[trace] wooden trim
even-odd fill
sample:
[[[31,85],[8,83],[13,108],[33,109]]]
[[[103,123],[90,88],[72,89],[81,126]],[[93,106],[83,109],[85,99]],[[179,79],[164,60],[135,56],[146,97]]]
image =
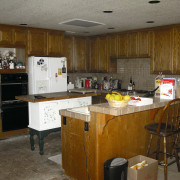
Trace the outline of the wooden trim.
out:
[[[0,139],[1,139],[14,136],[19,135],[28,134],[29,128],[25,128],[25,129],[16,130],[4,132],[0,132]]]

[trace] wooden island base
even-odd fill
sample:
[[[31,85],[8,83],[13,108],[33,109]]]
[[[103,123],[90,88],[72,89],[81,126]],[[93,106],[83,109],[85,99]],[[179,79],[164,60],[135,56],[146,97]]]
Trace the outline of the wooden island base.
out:
[[[149,140],[149,134],[144,128],[145,125],[151,123],[155,116],[157,119],[162,108],[155,109],[133,113],[125,115],[119,116],[115,116],[93,112],[91,112],[91,120],[92,121],[88,122],[89,127],[89,131],[84,131],[85,121],[68,117],[66,117],[66,124],[62,124],[61,130],[62,136],[62,165],[64,170],[66,174],[73,179],[82,180],[88,180],[88,175],[90,180],[104,180],[104,162],[109,159],[115,157],[122,157],[128,159],[134,156],[139,155],[146,155],[146,151]],[[151,146],[155,148],[156,144],[154,144]]]

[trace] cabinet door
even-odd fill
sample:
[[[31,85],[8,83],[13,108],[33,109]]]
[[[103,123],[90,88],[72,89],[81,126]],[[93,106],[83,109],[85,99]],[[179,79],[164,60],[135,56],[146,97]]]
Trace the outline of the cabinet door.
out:
[[[48,43],[48,56],[62,56],[63,52],[62,54],[63,42],[64,36],[63,32],[53,31],[49,31],[51,32],[48,32],[47,36],[48,41],[47,45]]]
[[[97,37],[93,37],[91,38],[90,39],[90,56],[89,67],[88,71],[91,72],[98,72],[99,58],[98,42],[98,38]]]
[[[75,72],[86,72],[86,59],[87,59],[86,55],[87,49],[86,50],[87,46],[87,42],[86,38],[80,37],[75,37],[74,40],[74,62]]]
[[[150,32],[146,31],[141,31],[143,32],[139,32],[139,36],[138,40],[139,38],[139,44],[138,42],[139,46],[139,51],[138,55],[139,53],[138,57],[150,57],[150,50],[151,46],[150,41]]]
[[[19,29],[21,28],[17,29],[14,29],[14,43],[15,45],[19,45],[26,46],[27,44],[27,30],[23,29]]]
[[[180,26],[178,26],[175,28],[174,35],[174,39],[175,43],[174,48],[174,61],[173,65],[174,65],[173,69],[173,73],[176,74],[180,74],[180,60],[179,62],[180,58]]]
[[[162,72],[165,74],[172,74],[173,64],[173,29],[169,27],[169,28],[158,29],[154,30],[153,35],[153,49],[151,59],[151,73],[159,74],[157,73]]]
[[[127,58],[127,43],[128,37],[127,39],[127,34],[118,34],[117,37],[117,41],[118,51],[117,49],[118,53],[118,58]]]
[[[102,72],[104,73],[108,72],[108,58],[107,43],[107,37],[105,36],[101,36],[103,37],[99,37],[99,49],[98,47],[99,51],[99,65],[98,65],[99,67],[98,70],[99,68],[98,72]]]
[[[46,56],[47,54],[47,31],[39,29],[32,29],[28,31],[28,55],[42,56]]]
[[[69,73],[73,72],[74,68],[73,67],[73,37],[71,36],[65,36],[64,39],[63,54],[63,56],[67,58],[67,72]]]
[[[0,45],[9,45],[13,44],[13,32],[12,28],[0,26]]]
[[[128,46],[127,44],[128,48],[127,50],[128,52],[128,57],[137,57],[138,55],[138,32],[130,32],[132,33],[128,33]]]
[[[109,35],[108,38],[108,56],[111,58],[117,58],[118,53],[117,50],[117,35],[116,35],[112,34],[114,35]]]

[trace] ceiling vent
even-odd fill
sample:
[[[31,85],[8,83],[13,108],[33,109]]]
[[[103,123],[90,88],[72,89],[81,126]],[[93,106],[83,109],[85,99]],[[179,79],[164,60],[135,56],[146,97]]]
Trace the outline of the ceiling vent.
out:
[[[88,27],[92,27],[101,25],[105,25],[105,24],[92,21],[90,21],[79,19],[71,19],[73,20],[69,20],[58,24],[72,25],[70,26]]]

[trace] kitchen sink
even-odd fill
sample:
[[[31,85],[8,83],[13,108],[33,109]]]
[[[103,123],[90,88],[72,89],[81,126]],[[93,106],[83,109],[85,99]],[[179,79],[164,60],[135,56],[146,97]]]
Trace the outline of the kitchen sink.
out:
[[[85,107],[81,107],[69,109],[66,110],[72,112],[86,115],[90,115],[90,111],[88,110],[88,106],[83,106]]]

